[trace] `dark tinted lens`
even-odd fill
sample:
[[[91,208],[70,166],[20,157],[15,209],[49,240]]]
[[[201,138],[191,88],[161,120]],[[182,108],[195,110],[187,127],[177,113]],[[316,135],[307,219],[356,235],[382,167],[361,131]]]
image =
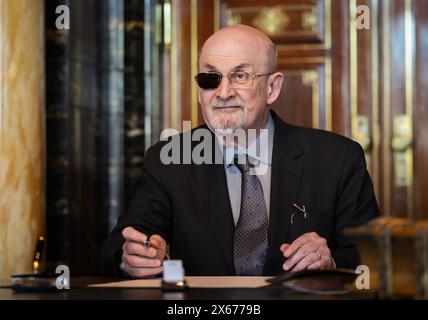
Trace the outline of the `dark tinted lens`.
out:
[[[222,76],[220,74],[214,73],[199,73],[196,77],[197,82],[200,88],[205,89],[216,89],[219,85],[221,81]]]

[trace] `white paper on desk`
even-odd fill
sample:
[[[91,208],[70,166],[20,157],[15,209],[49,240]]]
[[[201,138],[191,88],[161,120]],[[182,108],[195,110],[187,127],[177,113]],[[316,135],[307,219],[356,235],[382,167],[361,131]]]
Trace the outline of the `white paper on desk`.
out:
[[[272,277],[258,277],[226,276],[204,276],[200,277],[196,276],[188,276],[186,279],[187,283],[190,288],[255,288],[265,286],[269,284],[265,281]],[[107,283],[102,284],[90,285],[90,287],[132,288],[161,288],[161,279],[137,279],[135,280],[131,280]]]

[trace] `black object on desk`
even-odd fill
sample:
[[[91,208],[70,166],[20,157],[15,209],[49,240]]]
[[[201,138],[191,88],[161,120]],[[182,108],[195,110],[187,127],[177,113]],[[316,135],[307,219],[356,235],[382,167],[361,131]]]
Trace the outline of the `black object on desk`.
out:
[[[353,286],[358,275],[353,270],[343,269],[332,269],[330,270],[306,270],[298,272],[289,272],[267,280],[270,284],[269,287],[285,287],[292,290],[305,293],[328,295],[336,294],[345,294],[350,292],[352,287]]]
[[[16,292],[49,292],[57,290],[56,285],[56,275],[52,274],[48,274],[34,274],[12,275],[11,278],[11,288]]]
[[[56,283],[57,276],[52,273],[41,273],[40,270],[41,263],[46,243],[46,237],[42,235],[38,236],[35,250],[32,263],[33,274],[11,275],[11,288],[16,292],[41,292],[52,291],[57,290]]]

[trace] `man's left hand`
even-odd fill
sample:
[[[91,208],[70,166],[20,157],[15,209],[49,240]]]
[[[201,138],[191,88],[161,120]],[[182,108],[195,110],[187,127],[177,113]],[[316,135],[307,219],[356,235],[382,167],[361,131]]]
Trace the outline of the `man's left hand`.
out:
[[[280,249],[286,259],[283,268],[286,271],[295,272],[307,269],[309,270],[314,269],[320,269],[322,270],[335,268],[334,263],[332,258],[330,249],[328,247],[326,239],[321,237],[314,232],[304,234],[295,240],[293,243],[289,244],[285,243],[281,245]]]

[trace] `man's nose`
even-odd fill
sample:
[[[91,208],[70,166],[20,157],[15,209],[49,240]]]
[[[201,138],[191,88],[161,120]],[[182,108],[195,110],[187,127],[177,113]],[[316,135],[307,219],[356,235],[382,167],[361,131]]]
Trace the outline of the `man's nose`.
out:
[[[223,76],[223,77],[218,88],[217,89],[216,95],[220,98],[224,100],[226,100],[236,95],[236,92],[227,76]]]

